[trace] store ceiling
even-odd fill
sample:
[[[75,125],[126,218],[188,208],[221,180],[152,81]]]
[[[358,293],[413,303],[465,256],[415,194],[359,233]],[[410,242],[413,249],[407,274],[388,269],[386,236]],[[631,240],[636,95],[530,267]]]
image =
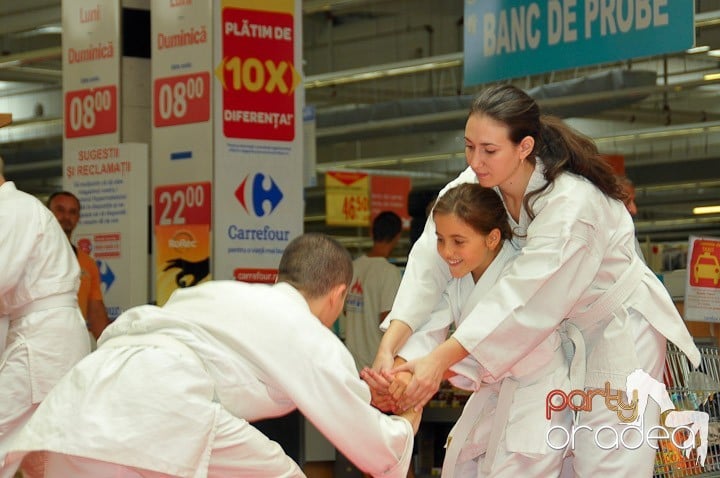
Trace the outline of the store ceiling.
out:
[[[462,86],[462,23],[463,4],[462,0],[307,0],[303,2],[304,65],[307,103],[315,105],[318,113],[317,150],[319,187],[307,188],[306,230],[328,230],[324,225],[323,171],[342,167],[374,172],[411,175],[414,189],[437,189],[463,167],[462,148],[456,137],[461,136],[468,99],[481,88]],[[512,80],[530,92],[549,85],[557,91],[548,98],[537,97],[542,107],[565,117],[575,127],[595,138],[604,153],[624,155],[627,173],[638,186],[639,217],[635,219],[640,236],[658,240],[684,241],[689,234],[720,236],[720,215],[693,216],[692,207],[720,203],[720,59],[704,53],[682,54],[551,73]],[[62,155],[61,72],[60,0],[0,1],[0,112],[13,112],[14,125],[0,130],[0,154],[5,159],[7,176],[29,191],[41,195],[59,187]],[[696,45],[720,51],[720,1],[696,0]],[[654,81],[578,90],[566,86],[606,74],[626,71],[655,73]],[[366,236],[365,229],[330,229],[349,242]],[[150,1],[122,2],[143,5]]]

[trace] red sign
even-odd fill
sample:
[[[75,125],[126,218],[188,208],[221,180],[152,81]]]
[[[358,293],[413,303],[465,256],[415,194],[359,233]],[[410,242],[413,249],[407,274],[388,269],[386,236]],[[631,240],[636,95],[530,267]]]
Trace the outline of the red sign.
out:
[[[210,119],[210,75],[206,72],[155,79],[153,99],[154,107],[154,126],[159,127],[204,122]]]
[[[116,258],[120,257],[121,249],[121,233],[106,233],[102,234],[94,234],[94,241],[93,254],[96,259],[107,258]]]
[[[330,177],[347,186],[352,185],[357,182],[368,177],[367,173],[348,172],[340,171],[330,171],[325,174]]]
[[[179,225],[209,225],[211,220],[211,191],[209,182],[161,186],[156,188],[154,195],[154,222],[156,226]]]
[[[613,170],[617,175],[625,175],[625,166],[624,155],[614,154],[601,154],[600,156],[607,161]]]
[[[370,213],[370,217],[371,223],[378,214],[384,211],[391,211],[397,214],[403,221],[404,228],[409,230],[410,216],[408,212],[408,198],[411,188],[411,181],[409,177],[381,176],[371,176],[370,195],[371,208]]]
[[[234,280],[252,283],[275,284],[277,278],[278,272],[276,269],[241,268],[236,268],[233,272]]]
[[[110,233],[102,233],[82,235],[78,237],[77,243],[77,247],[84,252],[92,256],[96,259],[119,258],[121,255],[121,233],[116,232]]]
[[[295,104],[294,91],[301,79],[294,66],[294,43],[293,18],[290,14],[242,9],[226,8],[222,11],[223,34],[222,38],[223,60],[216,71],[223,87],[223,132],[227,138],[293,141],[295,134]]]
[[[65,116],[64,121],[66,138],[73,138],[112,133],[117,132],[117,114],[118,110],[117,101],[117,90],[116,86],[100,87],[66,92],[64,106]]]
[[[690,285],[698,287],[716,288],[720,288],[720,241],[696,239],[692,249],[692,253],[688,264]]]

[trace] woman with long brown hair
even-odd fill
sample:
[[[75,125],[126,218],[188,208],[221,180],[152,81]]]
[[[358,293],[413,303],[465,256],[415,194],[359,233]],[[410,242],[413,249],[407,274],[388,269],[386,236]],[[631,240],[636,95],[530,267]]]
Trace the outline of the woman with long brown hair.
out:
[[[523,91],[509,84],[487,88],[473,101],[465,128],[465,154],[469,167],[445,188],[469,181],[494,188],[501,196],[515,234],[521,239],[521,254],[486,296],[479,301],[450,338],[428,355],[395,369],[415,373],[399,406],[423,407],[436,391],[446,369],[470,354],[494,376],[500,376],[560,326],[573,338],[576,357],[586,362],[573,372],[575,386],[582,392],[599,394],[607,387],[625,392],[627,375],[640,368],[661,382],[667,338],[678,345],[696,367],[701,357],[666,289],[635,252],[633,222],[622,201],[624,194],[609,165],[599,156],[596,144],[554,117],[541,115],[538,104]],[[375,370],[391,370],[393,358],[406,337],[425,322],[449,279],[435,251],[435,226],[429,218],[423,236],[414,244],[389,320],[403,322],[406,332],[383,337],[374,365]],[[596,399],[589,410],[578,412],[573,435],[574,470],[577,476],[651,476],[656,450],[645,439],[638,448],[606,446],[595,432],[605,431],[618,437],[627,428],[601,399]],[[660,422],[656,408],[644,416],[644,431]],[[497,324],[489,334],[478,334],[472,323]]]

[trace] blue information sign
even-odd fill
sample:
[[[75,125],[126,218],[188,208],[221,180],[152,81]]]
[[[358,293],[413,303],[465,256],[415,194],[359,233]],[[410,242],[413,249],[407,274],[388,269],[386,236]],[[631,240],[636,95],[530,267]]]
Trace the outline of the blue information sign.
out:
[[[694,42],[694,2],[689,0],[465,0],[464,43],[464,81],[466,86],[550,71],[681,51],[691,47]]]

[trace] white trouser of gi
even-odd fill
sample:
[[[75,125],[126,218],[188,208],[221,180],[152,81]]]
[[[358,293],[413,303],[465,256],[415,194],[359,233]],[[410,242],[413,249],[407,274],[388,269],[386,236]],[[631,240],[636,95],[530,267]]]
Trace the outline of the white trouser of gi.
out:
[[[610,431],[599,433],[597,440],[594,433],[602,427],[612,427],[619,436],[627,428],[627,424],[621,423],[616,413],[605,406],[601,406],[601,401],[596,398],[592,411],[578,411],[575,427],[587,426],[593,431],[581,430],[575,434],[575,445],[571,462],[573,473],[565,469],[563,476],[573,476],[581,478],[600,476],[624,477],[633,478],[652,477],[657,450],[650,446],[646,437],[648,430],[660,424],[660,409],[653,400],[649,400],[643,418],[643,426],[644,436],[640,437],[635,431],[626,432],[622,438],[633,447],[642,439],[642,445],[636,449],[625,447],[621,442],[618,448],[603,449],[595,441],[600,441],[600,445],[607,446],[616,436]],[[666,339],[646,321],[639,321],[635,324],[635,339],[637,356],[641,364],[641,368],[662,383],[666,349]],[[627,394],[623,392],[623,402],[629,403]]]
[[[471,395],[457,424],[451,430],[442,471],[442,477],[455,478],[498,477],[545,477],[559,474],[565,453],[564,449],[555,450],[548,446],[543,446],[539,443],[546,440],[546,428],[553,426],[569,428],[572,422],[572,414],[569,409],[552,415],[552,421],[546,421],[544,416],[545,396],[556,386],[569,386],[568,368],[565,351],[558,349],[553,360],[534,373],[519,378],[509,377],[496,384],[490,384],[482,387]],[[523,426],[523,442],[529,437],[533,442],[532,453],[524,446],[519,446],[517,438],[508,438],[512,407],[519,407],[522,411],[529,401],[535,411],[540,413],[541,424],[528,416],[516,417]],[[495,407],[494,413],[488,413],[489,407]],[[517,426],[512,432],[518,434]]]

